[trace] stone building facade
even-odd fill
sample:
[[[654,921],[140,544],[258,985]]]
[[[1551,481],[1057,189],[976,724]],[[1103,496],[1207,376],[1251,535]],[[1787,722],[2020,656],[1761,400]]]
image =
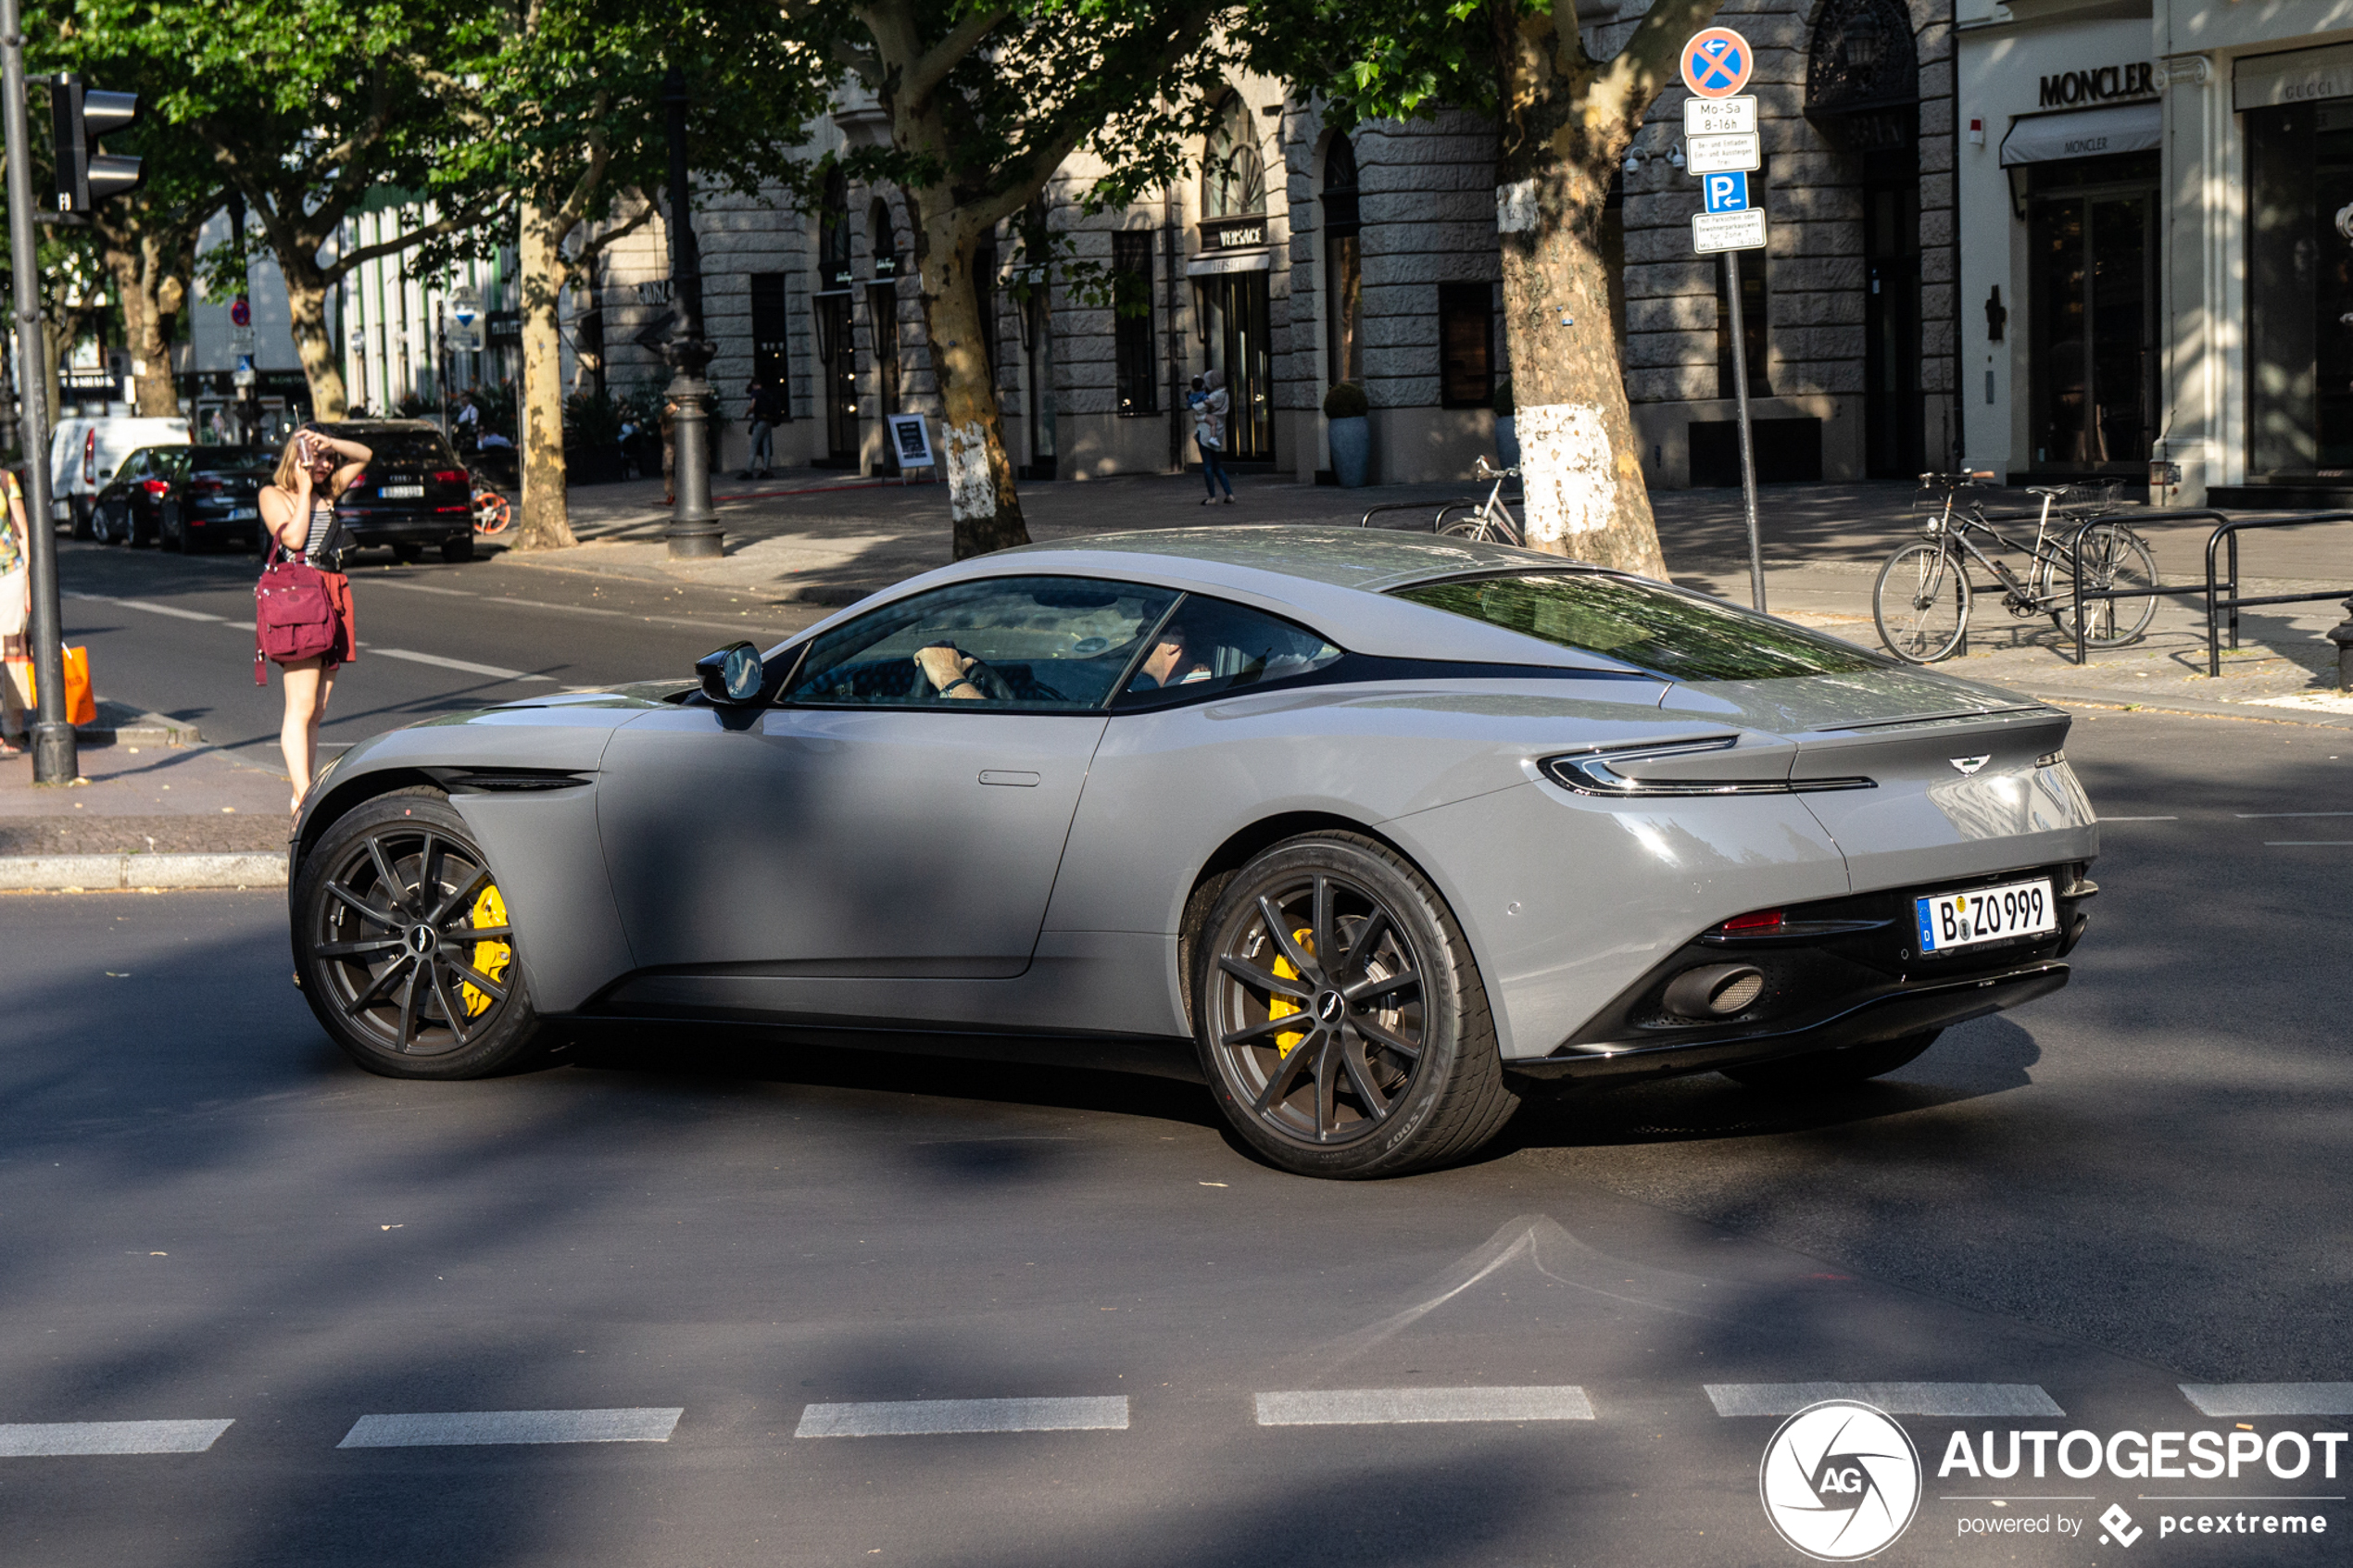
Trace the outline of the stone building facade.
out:
[[[1176,469],[1194,458],[1183,395],[1194,373],[1221,369],[1234,395],[1236,464],[1311,483],[1331,469],[1321,402],[1336,380],[1357,381],[1370,404],[1376,481],[1456,480],[1496,446],[1494,389],[1508,373],[1499,325],[1492,126],[1466,112],[1338,132],[1274,81],[1241,78],[1199,157],[1201,171],[1142,203],[1088,217],[1080,201],[1099,171],[1076,157],[996,243],[992,354],[1012,458],[1027,477],[1084,478]],[[1762,476],[1769,480],[1916,473],[1957,450],[1952,0],[1730,0],[1718,18],[1755,44],[1771,245],[1742,265]],[[775,435],[775,460],[890,472],[881,417],[937,408],[896,194],[839,182],[811,214],[772,197],[715,199],[696,215],[728,468],[742,462],[746,387],[756,374],[782,388],[791,418]],[[1691,254],[1689,220],[1701,194],[1680,166],[1681,88],[1655,104],[1629,157],[1604,238],[1623,258],[1622,353],[1646,473],[1660,487],[1737,483],[1721,266]],[[579,313],[594,312],[597,372],[616,387],[667,373],[639,337],[667,308],[666,234],[659,218],[614,246]],[[1597,53],[1618,47],[1648,0],[1590,0],[1580,8]],[[848,100],[807,151],[813,157],[881,132],[873,109]],[[1043,232],[1055,261],[1041,280],[1023,235]]]

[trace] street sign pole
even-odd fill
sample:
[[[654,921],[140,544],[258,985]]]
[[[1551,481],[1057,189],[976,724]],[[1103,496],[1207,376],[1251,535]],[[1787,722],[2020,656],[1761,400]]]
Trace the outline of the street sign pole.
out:
[[[0,0],[0,134],[4,134],[14,293],[18,320],[18,380],[23,412],[20,427],[31,495],[27,498],[27,546],[31,600],[31,641],[37,692],[32,740],[34,783],[69,785],[78,775],[78,739],[67,716],[54,522],[51,513],[48,417],[44,403],[45,354],[34,240],[27,94],[19,0]]]
[[[1728,250],[1720,254],[1728,300],[1737,408],[1739,445],[1745,523],[1749,552],[1753,607],[1761,613],[1767,609],[1766,585],[1763,572],[1745,347],[1743,293],[1737,261],[1739,251]]]

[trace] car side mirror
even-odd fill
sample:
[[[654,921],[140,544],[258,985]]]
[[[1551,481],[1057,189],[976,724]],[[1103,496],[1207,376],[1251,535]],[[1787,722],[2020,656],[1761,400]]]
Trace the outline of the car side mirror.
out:
[[[756,701],[766,684],[765,668],[758,647],[748,642],[739,642],[698,659],[696,666],[701,689],[712,703],[723,706],[743,706]]]

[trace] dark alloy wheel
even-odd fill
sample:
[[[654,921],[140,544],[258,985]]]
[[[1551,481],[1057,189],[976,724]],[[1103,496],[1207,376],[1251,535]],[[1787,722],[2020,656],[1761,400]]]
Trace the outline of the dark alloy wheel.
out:
[[[1894,1039],[1726,1070],[1725,1074],[1748,1086],[1778,1093],[1851,1086],[1895,1071],[1923,1054],[1940,1036],[1942,1029],[1931,1029]]]
[[[1465,939],[1444,902],[1416,870],[1385,845],[1352,834],[1331,833],[1290,840],[1262,853],[1227,884],[1199,935],[1193,970],[1197,1040],[1220,1106],[1240,1135],[1273,1163],[1300,1174],[1350,1178],[1392,1175],[1455,1160],[1488,1141],[1517,1107],[1505,1086],[1486,997]]]
[[[189,543],[182,512],[178,501],[166,499],[159,509],[157,546],[167,551],[184,554],[189,552]]]
[[[460,818],[436,790],[399,791],[365,803],[333,823],[304,859],[293,897],[296,963],[306,995],[322,1025],[360,1066],[388,1076],[450,1079],[483,1076],[514,1065],[531,1052],[537,1030],[497,879]]]

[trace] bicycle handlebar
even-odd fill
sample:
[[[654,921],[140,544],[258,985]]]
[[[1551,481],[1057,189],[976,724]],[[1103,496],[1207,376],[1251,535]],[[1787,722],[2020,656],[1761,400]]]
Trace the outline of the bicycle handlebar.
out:
[[[1482,453],[1475,458],[1475,475],[1481,479],[1498,479],[1516,477],[1520,474],[1520,469],[1516,466],[1505,469],[1491,469]]]
[[[1996,477],[1995,471],[1991,470],[1972,470],[1952,473],[1931,472],[1922,473],[1919,477],[1924,487],[1940,484],[1955,488],[1993,482]]]

